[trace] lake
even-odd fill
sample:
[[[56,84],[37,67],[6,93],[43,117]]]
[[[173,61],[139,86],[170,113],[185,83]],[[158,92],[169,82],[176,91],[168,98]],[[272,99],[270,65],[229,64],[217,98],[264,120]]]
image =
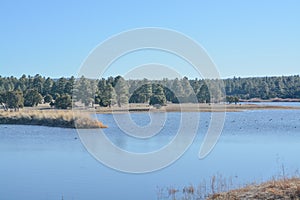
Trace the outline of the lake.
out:
[[[181,158],[169,166],[154,172],[135,174],[120,172],[105,166],[90,155],[80,141],[76,130],[50,127],[13,125],[0,125],[0,199],[11,200],[27,199],[38,200],[70,199],[75,200],[94,200],[104,199],[117,200],[121,199],[144,200],[152,200],[157,199],[158,188],[173,187],[178,189],[191,184],[196,186],[204,180],[210,181],[211,177],[217,174],[230,178],[236,186],[245,184],[253,181],[260,182],[275,176],[280,176],[283,172],[288,175],[297,175],[300,165],[300,160],[298,156],[300,149],[300,110],[260,110],[256,111],[232,112],[226,114],[226,119],[221,137],[215,147],[205,159],[198,159],[198,153],[209,123],[211,113],[200,113],[200,123],[196,138],[190,147]],[[117,146],[128,151],[143,153],[157,150],[172,140],[177,130],[181,113],[156,113],[157,117],[164,115],[166,121],[160,133],[152,138],[140,140],[124,134],[118,127],[112,114],[101,114],[97,117],[110,127],[103,131],[111,141]],[[150,121],[149,115],[145,113],[132,113],[131,117],[133,121],[143,126],[147,125]]]

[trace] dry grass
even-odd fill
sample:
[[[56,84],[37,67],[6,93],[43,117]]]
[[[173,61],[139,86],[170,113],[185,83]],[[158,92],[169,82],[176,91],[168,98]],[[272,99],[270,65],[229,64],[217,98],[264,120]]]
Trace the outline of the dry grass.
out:
[[[225,112],[223,111],[230,112],[235,112],[249,110],[255,110],[278,109],[300,109],[299,107],[283,106],[266,105],[248,104],[198,104],[188,103],[184,103],[182,104],[167,104],[167,106],[164,106],[159,109],[154,108],[153,106],[149,106],[148,104],[130,104],[126,107],[127,106],[124,106],[120,108],[116,106],[110,107],[112,108],[106,107],[107,108],[102,107],[98,107],[95,112],[102,113],[110,113],[115,112],[119,113],[126,112],[162,112]]]
[[[294,177],[283,177],[279,179],[274,178],[269,181],[259,184],[253,183],[235,190],[236,186],[233,183],[232,178],[225,178],[220,175],[210,177],[212,178],[208,181],[204,180],[200,183],[198,187],[191,185],[186,187],[180,188],[173,187],[165,188],[158,188],[157,197],[158,200],[239,200],[258,199],[262,200],[269,199],[289,199],[300,200],[300,178],[296,176]]]
[[[211,195],[223,192],[228,191],[234,188],[232,177],[226,178],[225,179],[222,175],[218,174],[213,176],[208,180],[203,179],[201,183],[197,186],[192,185],[186,186],[182,188],[171,187],[165,188],[158,188],[157,197],[158,200],[204,200],[210,197]]]
[[[300,199],[300,179],[296,177],[291,177],[293,178],[287,178],[276,180],[275,179],[261,184],[253,184],[243,188],[229,191],[230,192],[216,193],[211,195],[208,199],[211,200],[217,200],[234,199],[238,200],[239,199],[293,199],[297,200]]]
[[[11,124],[34,125],[39,125],[56,127],[73,128],[108,128],[97,120],[91,118],[88,113],[75,112],[68,110],[20,110],[22,111],[14,112],[4,111],[0,111],[0,124]]]

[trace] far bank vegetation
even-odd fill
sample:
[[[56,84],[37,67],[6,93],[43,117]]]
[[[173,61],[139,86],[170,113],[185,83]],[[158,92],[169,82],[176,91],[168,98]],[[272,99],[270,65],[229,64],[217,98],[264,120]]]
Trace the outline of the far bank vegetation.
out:
[[[59,109],[67,109],[76,106],[94,107],[96,105],[102,107],[110,107],[114,105],[120,107],[129,103],[144,103],[155,106],[162,106],[168,103],[216,103],[220,102],[237,103],[241,100],[258,99],[266,100],[274,98],[289,99],[300,99],[300,79],[299,75],[291,76],[269,77],[239,78],[234,77],[229,79],[219,80],[188,79],[187,77],[180,79],[146,80],[148,79],[136,80],[125,80],[122,76],[103,78],[98,80],[94,80],[81,77],[77,79],[73,77],[67,78],[62,77],[58,79],[47,78],[37,74],[34,76],[28,76],[24,75],[19,78],[13,77],[0,77],[0,106],[5,110],[18,110],[24,107],[34,107],[42,103],[49,104],[51,107]],[[219,89],[224,84],[223,91]]]

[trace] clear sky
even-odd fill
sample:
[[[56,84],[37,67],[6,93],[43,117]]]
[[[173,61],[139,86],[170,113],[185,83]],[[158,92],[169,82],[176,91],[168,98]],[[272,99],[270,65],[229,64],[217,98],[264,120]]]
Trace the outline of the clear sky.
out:
[[[0,76],[20,76],[24,74],[34,75],[38,73],[44,76],[56,77],[76,75],[81,64],[91,51],[101,42],[113,35],[129,29],[145,27],[159,27],[173,29],[187,35],[202,45],[216,64],[222,77],[244,76],[288,75],[299,74],[300,64],[300,1],[296,0],[276,1],[278,0],[218,1],[214,0],[210,1],[199,0],[189,1],[163,0],[141,1],[118,1],[114,0],[106,1],[61,1],[55,0],[47,1],[19,0],[0,0]],[[110,71],[111,75],[123,73],[116,68]],[[183,70],[186,76],[193,77],[193,73],[188,70]]]

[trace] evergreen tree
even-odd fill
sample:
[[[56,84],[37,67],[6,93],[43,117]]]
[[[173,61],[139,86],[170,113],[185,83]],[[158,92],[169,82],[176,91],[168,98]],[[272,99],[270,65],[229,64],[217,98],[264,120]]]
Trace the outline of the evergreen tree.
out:
[[[94,103],[95,97],[94,93],[95,95],[94,87],[92,86],[90,81],[83,76],[82,77],[75,81],[73,96],[74,97],[74,101],[78,101],[82,102],[85,106],[89,106],[92,103]]]
[[[197,98],[199,103],[210,103],[211,99],[210,101],[210,93],[207,85],[205,84],[203,84],[200,88],[199,92],[197,94]]]
[[[122,104],[128,104],[128,96],[129,92],[127,83],[124,79],[123,77],[119,76],[118,75],[115,79],[115,88],[114,86],[116,94],[117,95],[116,98],[118,106],[121,107]]]
[[[28,80],[26,76],[26,75],[23,74],[22,76],[18,81],[15,86],[15,89],[18,90],[22,91],[23,92],[27,89],[28,85],[27,87],[28,83]]]
[[[0,105],[3,103],[5,103],[5,94],[4,93],[0,93]]]
[[[43,98],[39,92],[35,89],[28,89],[30,90],[26,90],[24,96],[24,105],[27,106],[32,106],[30,107],[37,106],[43,99]]]
[[[75,79],[74,76],[71,76],[71,78],[67,80],[66,85],[65,83],[64,93],[67,94],[72,95],[73,91],[73,87],[75,83]]]
[[[175,94],[175,98],[177,98],[172,101],[174,103],[181,103],[181,99],[182,101],[184,96],[184,91],[181,83],[178,79],[177,77],[176,80],[175,78],[172,85],[172,89],[171,87],[173,93]]]
[[[47,94],[44,98],[44,102],[47,103],[51,103],[53,99],[53,97],[49,94]]]
[[[112,105],[116,104],[116,93],[114,89],[110,83],[108,83],[105,87],[105,91],[102,97],[101,102],[102,106],[108,107],[107,106],[111,107]]]
[[[193,89],[191,86],[189,81],[187,77],[184,77],[181,82],[182,82],[183,94],[182,103],[187,102],[192,102],[193,100],[192,95],[194,94]]]
[[[43,91],[42,95],[52,94],[53,96],[54,92],[53,94],[54,90],[53,92],[52,89],[54,83],[53,83],[54,81],[50,78],[48,77],[44,82],[43,87]]]
[[[3,98],[3,100],[4,100],[7,107],[10,108],[18,109],[19,108],[23,108],[24,104],[24,100],[23,95],[21,91],[7,91]]]
[[[69,81],[65,78],[64,77],[60,78],[56,81],[53,84],[52,90],[52,94],[59,93],[59,94],[63,94],[65,93],[65,89],[66,83]]]
[[[98,90],[96,96],[96,103],[100,104],[100,106],[104,106],[105,107],[109,106],[110,107],[116,103],[116,94],[115,90],[111,84],[112,83],[108,82],[103,78],[98,82]]]
[[[67,109],[72,107],[72,100],[70,95],[66,94],[63,94],[55,100],[54,106],[59,109]]]
[[[152,85],[149,81],[144,79],[141,83],[143,85],[139,87],[134,91],[129,100],[130,103],[149,103],[150,98],[152,94]]]
[[[33,89],[37,90],[38,92],[38,93],[42,94],[43,93],[43,89],[44,79],[38,74],[36,74],[33,79]]]
[[[149,105],[155,105],[157,104],[161,106],[166,105],[166,98],[164,92],[163,86],[159,84],[152,84],[152,94],[153,94],[150,98]]]

